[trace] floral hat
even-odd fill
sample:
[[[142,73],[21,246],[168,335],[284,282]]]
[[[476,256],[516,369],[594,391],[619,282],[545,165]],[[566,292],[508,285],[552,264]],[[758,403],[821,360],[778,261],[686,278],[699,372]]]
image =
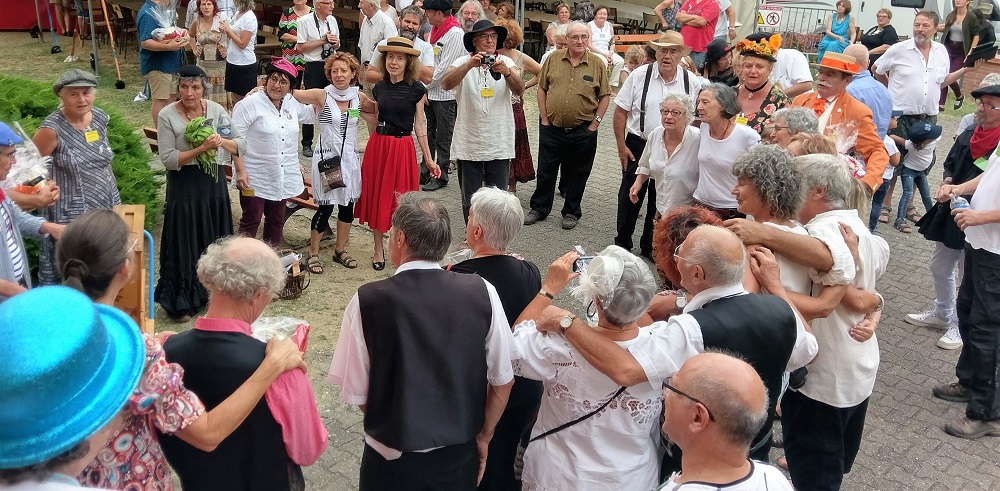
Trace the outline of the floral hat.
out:
[[[776,54],[780,48],[782,41],[781,35],[776,33],[768,37],[758,36],[752,36],[742,40],[736,44],[735,49],[739,51],[742,56],[755,56],[772,62],[776,62]]]

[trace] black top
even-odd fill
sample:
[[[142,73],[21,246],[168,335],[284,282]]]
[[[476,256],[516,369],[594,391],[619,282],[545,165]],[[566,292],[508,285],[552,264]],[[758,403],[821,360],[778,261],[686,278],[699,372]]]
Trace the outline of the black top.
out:
[[[887,25],[880,33],[877,26],[870,29],[863,34],[860,39],[860,43],[870,50],[883,45],[892,45],[899,41],[898,36],[893,26]],[[870,54],[869,60],[872,65],[882,54]]]
[[[936,203],[916,224],[919,232],[928,240],[941,242],[948,248],[959,250],[963,249],[965,244],[965,234],[957,225],[951,214],[950,202]],[[975,165],[971,155],[970,142],[975,125],[964,132],[957,138],[944,162],[944,177],[952,177],[952,184],[958,185],[973,179],[983,172],[979,167]],[[971,201],[971,195],[965,195],[966,199]]]
[[[477,274],[491,283],[496,289],[509,323],[513,329],[515,320],[540,291],[541,285],[541,278],[539,270],[534,263],[507,255],[496,255],[470,259],[463,261],[452,266],[451,271],[472,274]]]
[[[372,93],[378,105],[378,121],[408,132],[412,132],[413,128],[416,109],[416,105],[426,93],[426,87],[418,81],[408,84],[404,81],[395,84],[383,79],[375,84]]]

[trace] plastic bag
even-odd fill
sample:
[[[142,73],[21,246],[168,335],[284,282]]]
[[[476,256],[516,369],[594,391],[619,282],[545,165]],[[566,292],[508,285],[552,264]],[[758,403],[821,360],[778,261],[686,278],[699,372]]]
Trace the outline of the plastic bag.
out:
[[[17,159],[9,171],[5,183],[5,188],[26,194],[36,194],[43,189],[50,174],[49,167],[52,160],[50,156],[43,157],[21,126],[15,121],[12,129],[23,138],[23,143],[17,145]]]
[[[826,129],[827,136],[832,139],[840,156],[847,166],[854,178],[862,178],[866,173],[867,166],[862,156],[856,152],[856,145],[858,133],[857,124],[852,121],[843,123],[828,125]]]
[[[274,337],[285,338],[291,338],[295,343],[300,351],[305,351],[307,347],[310,325],[306,320],[285,316],[278,317],[259,317],[252,325],[252,336],[256,339],[265,342]]]
[[[160,27],[153,30],[152,35],[155,39],[162,41],[188,36],[188,30],[182,27],[176,27],[177,14],[176,9],[176,0],[169,0],[164,6],[156,2],[150,12],[154,19]]]

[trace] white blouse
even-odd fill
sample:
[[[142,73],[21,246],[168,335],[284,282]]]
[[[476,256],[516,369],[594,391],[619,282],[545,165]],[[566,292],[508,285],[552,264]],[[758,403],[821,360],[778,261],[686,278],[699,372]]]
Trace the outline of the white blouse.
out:
[[[255,48],[258,25],[257,19],[253,11],[247,11],[231,22],[231,27],[236,34],[240,35],[244,32],[251,32],[250,40],[245,48],[240,49],[232,39],[229,38],[227,52],[227,62],[233,65],[245,66],[256,63]]]
[[[233,126],[246,137],[247,145],[244,161],[255,196],[268,200],[276,201],[299,195],[304,187],[298,156],[299,124],[313,124],[317,120],[312,106],[301,104],[289,95],[285,96],[279,112],[264,91],[258,91],[237,103],[233,110]]]
[[[680,144],[674,150],[673,154],[668,155],[664,143],[664,130],[662,126],[658,126],[651,131],[644,151],[638,163],[637,174],[649,175],[654,181],[657,211],[664,215],[672,208],[690,204],[699,179],[699,167],[698,156],[700,145],[700,129],[687,125]]]
[[[594,50],[601,54],[605,54],[610,50],[610,46],[613,36],[613,29],[610,21],[605,21],[604,28],[599,28],[594,21],[591,21],[587,24],[591,32],[591,40]]]
[[[737,202],[731,191],[736,185],[737,179],[732,173],[732,165],[736,158],[746,150],[760,141],[760,137],[757,132],[745,125],[733,123],[735,127],[730,135],[722,140],[711,138],[708,123],[702,123],[700,136],[701,142],[698,155],[698,159],[700,164],[697,188],[694,194],[694,198],[701,202],[713,207],[723,209],[736,209]]]

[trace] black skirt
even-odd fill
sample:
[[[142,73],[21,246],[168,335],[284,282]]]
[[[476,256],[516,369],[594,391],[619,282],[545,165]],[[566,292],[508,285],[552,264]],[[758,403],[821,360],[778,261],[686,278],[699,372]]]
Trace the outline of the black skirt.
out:
[[[167,184],[161,240],[159,245],[160,257],[159,276],[154,293],[155,299],[170,316],[196,315],[208,303],[208,293],[197,278],[196,268],[197,262],[207,247],[218,239],[233,234],[231,207],[224,173],[221,169],[215,181],[195,165],[185,165],[180,170],[167,172]]]
[[[258,85],[257,76],[258,75],[257,64],[253,63],[248,65],[236,65],[226,62],[225,85],[225,90],[243,97]]]

